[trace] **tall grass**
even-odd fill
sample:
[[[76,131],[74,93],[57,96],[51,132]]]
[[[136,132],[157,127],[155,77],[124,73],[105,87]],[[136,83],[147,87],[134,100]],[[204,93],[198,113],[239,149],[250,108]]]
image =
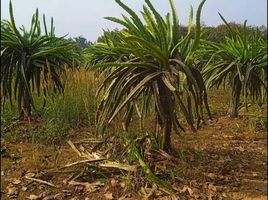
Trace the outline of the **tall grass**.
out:
[[[97,104],[97,99],[95,98],[95,94],[99,84],[98,75],[92,72],[88,72],[82,69],[78,71],[73,71],[71,70],[67,71],[66,77],[64,82],[65,88],[64,95],[56,96],[58,97],[48,99],[48,106],[45,107],[44,112],[44,118],[58,120],[62,123],[67,125],[71,128],[78,128],[92,125],[94,122],[94,114]]]
[[[35,94],[34,99],[36,103],[36,109],[32,114],[37,118],[37,122],[25,123],[21,127],[21,123],[16,119],[17,115],[17,111],[15,108],[15,101],[13,107],[9,102],[5,102],[5,106],[1,105],[1,124],[3,132],[3,136],[14,139],[20,138],[25,136],[26,139],[31,139],[46,141],[53,141],[57,142],[67,136],[68,132],[75,129],[94,127],[94,121],[95,111],[99,100],[94,96],[100,84],[101,78],[97,72],[89,72],[82,68],[78,70],[67,70],[65,75],[62,77],[65,88],[64,95],[55,95],[45,98],[45,107],[44,105],[43,96],[39,97]]]

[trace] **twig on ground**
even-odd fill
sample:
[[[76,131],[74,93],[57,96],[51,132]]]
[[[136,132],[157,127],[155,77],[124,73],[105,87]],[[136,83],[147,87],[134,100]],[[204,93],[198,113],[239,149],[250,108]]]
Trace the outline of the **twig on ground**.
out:
[[[26,179],[32,181],[47,185],[51,187],[58,188],[59,188],[59,187],[53,184],[43,180],[29,177],[25,176]]]

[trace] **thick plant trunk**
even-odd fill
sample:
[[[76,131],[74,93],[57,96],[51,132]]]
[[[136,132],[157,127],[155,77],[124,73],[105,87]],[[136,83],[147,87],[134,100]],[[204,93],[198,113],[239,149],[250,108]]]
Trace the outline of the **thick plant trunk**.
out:
[[[31,117],[31,103],[29,97],[28,98],[26,94],[24,94],[22,102],[22,105],[20,109],[20,114],[19,119],[23,121],[26,120],[30,119]]]
[[[164,119],[162,121],[159,115],[158,118],[158,123],[160,127],[160,130],[162,134],[162,145],[163,150],[168,151],[172,150],[171,149],[171,140],[172,122],[172,114],[173,110],[170,108],[173,108],[173,103],[171,100],[171,96],[170,92],[163,83],[159,83],[160,88],[159,86],[160,103],[163,110],[163,115]]]
[[[172,122],[170,118],[171,117],[167,117],[165,123],[164,122],[163,132],[164,136],[163,134],[163,150],[168,151],[172,150],[171,149],[171,136],[172,126]]]
[[[241,90],[242,86],[240,82],[238,82],[232,89],[231,99],[230,100],[228,112],[228,116],[232,118],[234,118],[238,117],[238,111],[240,99]]]

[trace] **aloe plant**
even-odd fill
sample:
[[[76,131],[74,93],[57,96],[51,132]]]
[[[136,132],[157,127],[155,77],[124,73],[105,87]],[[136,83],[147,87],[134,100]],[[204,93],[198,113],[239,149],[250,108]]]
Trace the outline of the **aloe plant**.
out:
[[[43,93],[45,96],[52,92],[62,92],[64,88],[59,74],[64,71],[64,66],[72,66],[73,64],[78,62],[78,54],[73,50],[75,49],[74,45],[66,40],[62,37],[56,37],[54,33],[55,29],[53,25],[53,18],[51,21],[51,27],[48,31],[45,20],[45,16],[43,17],[44,25],[44,35],[42,32],[39,17],[38,8],[32,18],[31,27],[28,32],[23,25],[20,29],[17,28],[13,14],[12,4],[10,1],[9,9],[11,21],[3,20],[1,22],[1,82],[2,94],[5,99],[9,97],[11,104],[13,98],[17,99],[19,115],[21,120],[31,116],[31,111],[34,107],[33,92],[37,90],[37,94]]]
[[[111,17],[105,17],[109,20],[125,26],[116,39],[107,34],[105,43],[97,43],[89,47],[89,52],[93,55],[89,57],[89,66],[93,65],[97,68],[110,71],[108,75],[101,86],[99,91],[104,91],[101,102],[98,109],[97,120],[99,127],[103,130],[115,119],[118,114],[123,112],[124,124],[127,130],[135,111],[143,122],[150,108],[155,109],[156,117],[156,132],[162,135],[161,147],[166,150],[171,150],[171,134],[172,130],[179,132],[184,129],[178,119],[178,111],[183,114],[194,131],[197,128],[203,118],[203,106],[205,106],[210,115],[207,102],[206,91],[202,76],[194,64],[193,55],[198,46],[200,38],[200,20],[201,10],[205,0],[200,3],[197,11],[195,33],[192,27],[193,11],[191,7],[188,33],[185,37],[180,34],[178,17],[173,0],[169,1],[171,8],[172,14],[168,13],[164,18],[157,12],[149,0],[145,0],[142,12],[143,22],[133,10],[119,0],[115,1],[131,16],[122,15],[123,19]]]
[[[256,30],[254,34],[250,33],[245,21],[242,29],[235,26],[230,26],[221,14],[220,16],[229,30],[229,36],[226,36],[224,41],[219,43],[211,42],[206,41],[201,49],[199,53],[201,58],[207,60],[207,64],[203,68],[202,72],[208,88],[215,86],[218,87],[222,85],[228,84],[232,90],[229,104],[228,115],[231,117],[237,117],[238,115],[239,107],[241,96],[243,96],[245,106],[247,107],[249,97],[256,101],[265,95],[267,80],[267,45],[260,31]]]

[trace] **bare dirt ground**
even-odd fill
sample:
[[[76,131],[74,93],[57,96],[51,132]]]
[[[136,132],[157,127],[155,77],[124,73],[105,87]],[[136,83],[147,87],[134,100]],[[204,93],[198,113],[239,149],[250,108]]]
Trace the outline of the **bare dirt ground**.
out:
[[[231,199],[267,199],[267,138],[265,132],[262,130],[255,129],[250,131],[245,129],[245,124],[249,123],[247,120],[239,119],[231,120],[226,117],[220,117],[216,122],[200,130],[197,135],[188,135],[192,139],[184,140],[191,146],[202,151],[203,156],[199,164],[195,163],[193,167],[199,166],[196,168],[206,174],[206,181],[213,184],[218,189],[224,193]]]
[[[66,181],[71,175],[67,173],[63,174],[59,172],[55,173],[49,173],[43,176],[38,176],[36,180],[30,177],[37,177],[34,175],[77,161],[79,156],[66,144],[59,146],[46,144],[20,143],[10,143],[2,140],[1,155],[1,199],[45,199],[43,200],[56,199],[88,200],[95,199],[118,199],[122,200],[133,199],[243,199],[262,200],[267,199],[267,136],[266,131],[257,126],[251,129],[248,128],[249,119],[243,118],[232,120],[224,116],[220,116],[212,122],[201,128],[197,133],[187,132],[181,137],[174,137],[173,146],[177,149],[194,149],[193,155],[187,155],[187,160],[180,163],[175,166],[180,178],[177,181],[179,190],[181,195],[173,196],[169,196],[155,193],[145,197],[140,196],[140,191],[136,191],[122,182],[122,179],[128,179],[128,177],[120,177],[116,175],[111,176],[101,182],[88,183],[79,181],[68,182]],[[83,131],[76,131],[77,136],[72,139],[75,141]],[[40,180],[47,181],[42,183]]]

